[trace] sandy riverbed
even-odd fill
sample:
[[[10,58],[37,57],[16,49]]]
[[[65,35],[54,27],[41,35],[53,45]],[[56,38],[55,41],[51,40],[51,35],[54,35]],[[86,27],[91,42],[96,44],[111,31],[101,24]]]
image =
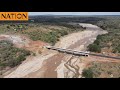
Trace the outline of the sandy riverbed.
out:
[[[21,78],[21,77],[28,78],[33,78],[31,77],[38,78],[36,77],[43,78],[64,78],[68,77],[69,78],[73,78],[74,76],[78,77],[82,77],[81,76],[82,71],[85,66],[82,62],[80,57],[75,57],[71,58],[72,56],[70,55],[62,54],[58,52],[49,50],[50,51],[46,50],[46,52],[43,52],[40,56],[39,54],[35,56],[29,57],[20,65],[18,66],[16,70],[15,70],[11,73],[5,76],[5,78],[16,78],[14,77]],[[90,24],[82,24],[83,26],[87,25],[87,30],[75,33],[70,34],[61,38],[59,42],[55,45],[56,47],[65,48],[70,48],[78,50],[85,50],[87,46],[91,43],[96,39],[97,35],[102,34],[108,33],[106,31],[100,30],[100,28],[94,25]],[[89,26],[91,28],[96,28],[93,30],[89,30]],[[66,63],[67,62],[69,63]],[[77,75],[78,74],[80,75]]]

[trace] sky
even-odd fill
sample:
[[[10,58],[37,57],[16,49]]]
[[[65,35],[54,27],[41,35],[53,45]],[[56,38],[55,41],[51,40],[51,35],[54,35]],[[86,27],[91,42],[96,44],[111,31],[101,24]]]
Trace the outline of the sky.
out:
[[[120,12],[29,12],[29,15],[120,15]]]

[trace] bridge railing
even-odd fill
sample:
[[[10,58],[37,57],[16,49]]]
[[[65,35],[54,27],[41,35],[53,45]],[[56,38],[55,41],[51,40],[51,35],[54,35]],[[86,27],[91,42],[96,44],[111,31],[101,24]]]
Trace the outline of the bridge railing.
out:
[[[62,52],[75,55],[79,55],[82,56],[80,55],[85,56],[89,56],[89,53],[91,52],[85,51],[80,51],[69,49],[58,48],[51,46],[46,46],[46,48],[59,51],[60,52]]]

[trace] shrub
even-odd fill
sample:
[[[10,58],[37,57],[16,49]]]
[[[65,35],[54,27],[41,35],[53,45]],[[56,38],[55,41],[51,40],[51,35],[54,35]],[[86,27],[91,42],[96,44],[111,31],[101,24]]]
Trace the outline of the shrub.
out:
[[[93,72],[91,68],[87,68],[89,69],[84,69],[82,73],[82,76],[86,78],[93,78]]]
[[[93,42],[97,45],[100,45],[100,41],[98,39]]]
[[[31,54],[30,53],[30,52],[25,50],[14,47],[12,43],[10,41],[6,41],[2,40],[4,41],[0,41],[0,67],[3,67],[4,68],[8,66],[9,67],[15,67],[15,66],[20,64],[24,59],[25,61],[25,57]]]
[[[114,50],[113,48],[113,52],[116,53],[116,52],[120,53],[120,45],[118,45]]]
[[[7,26],[7,29],[10,29],[10,26]]]
[[[100,53],[101,51],[101,49],[99,45],[94,44],[90,44],[88,47],[89,51],[96,52]]]

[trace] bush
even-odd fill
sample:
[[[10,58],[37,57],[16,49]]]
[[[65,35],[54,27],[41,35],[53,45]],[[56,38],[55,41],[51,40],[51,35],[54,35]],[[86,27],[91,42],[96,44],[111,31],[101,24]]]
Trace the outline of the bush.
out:
[[[120,53],[120,45],[118,45],[114,50],[113,48],[113,53],[117,53],[116,52]]]
[[[100,53],[101,51],[101,49],[99,45],[94,44],[90,44],[88,47],[89,51],[96,52]]]
[[[100,45],[100,41],[98,39],[93,42],[97,45]]]
[[[43,41],[50,43],[55,44],[57,40],[57,37],[56,32],[49,32],[47,33],[43,33],[40,39]]]
[[[67,35],[69,33],[65,30],[60,30],[56,32],[60,33],[61,36]]]
[[[96,78],[111,78],[111,73],[113,76],[112,78],[119,78],[120,76],[120,63],[118,62],[113,62],[115,63],[111,62],[91,62],[90,61],[89,66],[86,67],[83,71],[82,75],[87,78],[93,78],[91,77]]]
[[[88,68],[90,69],[84,69],[82,73],[82,76],[86,78],[93,78],[93,74],[92,69]]]
[[[7,29],[10,29],[10,26],[7,26]]]
[[[4,67],[2,68],[9,67],[14,67],[18,65],[24,60],[25,60],[25,57],[31,54],[30,53],[30,52],[25,50],[14,47],[12,43],[10,41],[6,41],[2,40],[4,41],[0,41],[0,67]]]

